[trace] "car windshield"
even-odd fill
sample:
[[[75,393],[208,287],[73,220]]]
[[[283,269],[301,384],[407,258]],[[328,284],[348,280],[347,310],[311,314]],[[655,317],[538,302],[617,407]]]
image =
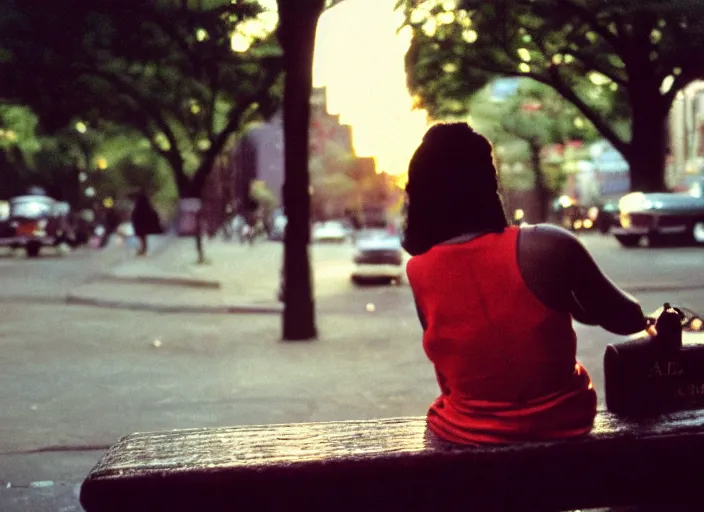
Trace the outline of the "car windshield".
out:
[[[12,202],[11,211],[13,217],[29,218],[30,219],[40,218],[51,213],[52,206],[50,202],[39,200],[18,200]]]
[[[346,228],[344,226],[341,222],[335,221],[327,221],[323,223],[316,226],[320,229],[335,231],[342,231]]]
[[[401,238],[397,235],[386,233],[378,233],[371,235],[361,236],[357,238],[357,246],[360,247],[401,247]]]
[[[383,239],[395,236],[390,232],[388,228],[383,227],[369,228],[368,227],[360,230],[357,235],[357,239]]]

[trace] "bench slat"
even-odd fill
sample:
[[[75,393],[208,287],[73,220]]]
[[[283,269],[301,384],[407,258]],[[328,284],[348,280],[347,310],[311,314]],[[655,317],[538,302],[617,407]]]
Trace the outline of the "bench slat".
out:
[[[704,412],[686,411],[646,420],[629,421],[601,411],[591,434],[578,440],[516,444],[502,447],[457,447],[426,435],[425,418],[397,418],[377,420],[216,428],[131,434],[112,446],[88,476],[81,490],[81,503],[88,512],[122,510],[437,510],[459,501],[491,510],[544,508],[549,509],[646,503],[655,501],[690,502],[696,498],[699,474],[688,469],[688,462],[704,457]]]

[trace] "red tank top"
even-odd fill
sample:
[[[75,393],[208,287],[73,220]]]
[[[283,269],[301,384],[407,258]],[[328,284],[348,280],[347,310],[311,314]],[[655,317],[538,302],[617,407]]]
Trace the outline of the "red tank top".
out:
[[[591,430],[596,412],[596,394],[586,370],[576,361],[576,338],[570,315],[548,308],[527,287],[519,270],[517,259],[518,227],[509,227],[502,233],[486,234],[465,243],[437,245],[424,254],[411,258],[407,266],[407,275],[418,305],[426,321],[423,344],[427,356],[434,364],[441,394],[431,406],[427,418],[429,428],[442,439],[457,443],[495,443],[566,438],[585,434]]]

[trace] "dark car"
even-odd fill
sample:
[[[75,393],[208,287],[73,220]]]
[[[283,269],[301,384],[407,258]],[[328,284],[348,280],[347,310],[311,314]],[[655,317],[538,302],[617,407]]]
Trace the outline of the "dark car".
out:
[[[616,202],[610,201],[605,203],[598,208],[598,213],[595,222],[595,227],[601,234],[608,234],[614,227],[618,227],[620,225],[619,216],[618,203]]]
[[[73,238],[72,230],[69,219],[70,208],[67,203],[57,201],[47,196],[37,195],[25,195],[11,199],[5,215],[0,215],[0,246],[10,247],[14,249],[21,248],[25,250],[28,257],[37,257],[42,247],[59,247],[70,244]]]
[[[611,231],[620,244],[626,247],[633,247],[638,245],[643,237],[647,238],[650,243],[658,243],[668,238],[683,237],[689,241],[698,244],[704,244],[704,176],[693,183],[687,192],[679,193],[631,193],[624,196],[620,199],[618,207],[619,213],[619,225],[613,227]]]

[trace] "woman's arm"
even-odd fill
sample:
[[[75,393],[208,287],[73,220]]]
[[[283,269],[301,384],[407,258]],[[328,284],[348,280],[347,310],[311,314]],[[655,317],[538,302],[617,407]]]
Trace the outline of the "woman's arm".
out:
[[[539,225],[522,231],[519,240],[519,266],[529,288],[548,306],[554,309],[569,311],[577,321],[591,325],[598,325],[615,334],[630,334],[646,329],[646,320],[639,303],[634,297],[619,288],[605,276],[582,243],[571,233],[557,226]]]

